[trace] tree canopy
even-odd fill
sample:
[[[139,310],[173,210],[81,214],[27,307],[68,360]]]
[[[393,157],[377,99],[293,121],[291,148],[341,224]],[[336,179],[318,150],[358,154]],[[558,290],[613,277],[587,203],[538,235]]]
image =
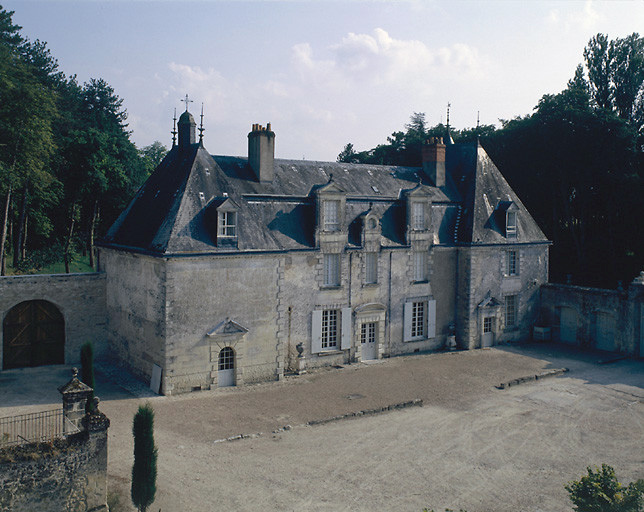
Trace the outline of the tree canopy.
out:
[[[59,70],[58,63],[44,42],[26,39],[12,20],[13,12],[4,10],[0,5],[0,141],[0,259],[4,275],[8,256],[12,256],[14,271],[31,271],[64,258],[68,271],[70,262],[79,252],[88,253],[93,267],[93,239],[102,235],[165,153],[165,148],[159,141],[139,151],[131,141],[123,101],[105,80],[98,78],[79,85],[75,76],[67,77]]]
[[[510,120],[501,120],[501,128],[488,125],[460,130],[451,128],[450,133],[455,142],[480,141],[545,233],[552,242],[550,272],[552,281],[569,281],[583,285],[613,287],[620,281],[628,283],[644,267],[644,241],[637,235],[644,227],[644,212],[641,207],[641,198],[644,192],[644,41],[637,33],[622,39],[609,40],[605,35],[599,34],[590,40],[584,52],[585,66],[580,64],[565,89],[558,94],[543,95],[532,114]],[[404,130],[392,133],[386,143],[365,151],[358,151],[349,142],[338,156],[339,162],[421,166],[421,144],[429,137],[447,137],[447,127],[441,124],[429,127],[423,113],[414,112]]]

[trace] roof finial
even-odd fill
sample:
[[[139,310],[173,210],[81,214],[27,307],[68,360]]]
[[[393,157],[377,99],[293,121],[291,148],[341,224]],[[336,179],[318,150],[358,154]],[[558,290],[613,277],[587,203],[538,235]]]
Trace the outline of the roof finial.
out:
[[[177,134],[176,123],[177,119],[176,114],[176,108],[174,109],[173,124],[173,129],[171,132],[172,136],[172,147],[176,147],[176,138]]]
[[[201,110],[201,114],[200,118],[201,118],[199,130],[199,143],[203,148],[203,134],[204,130],[203,125],[203,116],[204,118],[203,109],[203,104],[202,102]]]
[[[450,129],[450,122],[449,118],[450,112],[451,103],[448,102],[447,107],[447,117],[446,128],[445,145],[449,145],[453,144],[453,140],[451,136]]]
[[[477,111],[477,123],[476,127],[477,141],[477,145],[480,145],[480,111]]]
[[[189,100],[188,94],[186,94],[185,99],[180,100],[183,102],[185,102],[186,106],[186,112],[188,112],[188,107],[190,102],[191,104],[193,101],[194,100]]]

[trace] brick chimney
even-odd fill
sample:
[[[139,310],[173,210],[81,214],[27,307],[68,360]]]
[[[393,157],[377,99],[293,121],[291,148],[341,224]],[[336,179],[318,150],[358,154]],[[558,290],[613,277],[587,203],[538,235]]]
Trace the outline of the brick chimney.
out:
[[[269,122],[265,128],[259,124],[253,124],[251,132],[248,135],[248,160],[250,165],[260,182],[272,182],[274,174],[274,158],[275,134],[271,129],[271,125]]]
[[[422,160],[423,170],[428,179],[437,187],[443,187],[445,184],[446,162],[446,146],[443,142],[443,138],[431,137],[422,147]]]

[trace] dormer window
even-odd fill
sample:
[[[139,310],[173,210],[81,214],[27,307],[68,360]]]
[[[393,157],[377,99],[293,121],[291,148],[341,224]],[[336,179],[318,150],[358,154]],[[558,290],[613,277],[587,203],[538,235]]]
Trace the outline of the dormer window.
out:
[[[237,213],[233,211],[221,211],[218,215],[218,237],[232,238],[237,236]]]
[[[517,234],[517,211],[508,210],[506,214],[506,238],[516,238]]]
[[[412,229],[416,231],[422,231],[426,229],[425,224],[425,204],[421,202],[412,202]]]
[[[238,214],[239,207],[231,198],[223,196],[214,198],[208,205],[205,212],[205,221],[209,231],[216,245],[222,247],[236,247],[239,233],[238,224],[239,219]]]
[[[324,200],[323,205],[323,214],[324,218],[323,221],[324,231],[340,231],[340,217],[339,213],[340,207],[340,200]]]

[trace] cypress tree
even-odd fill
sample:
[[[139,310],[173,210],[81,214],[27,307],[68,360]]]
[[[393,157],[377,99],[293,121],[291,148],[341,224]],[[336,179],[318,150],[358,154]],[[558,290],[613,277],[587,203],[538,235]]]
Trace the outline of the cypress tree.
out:
[[[86,411],[89,412],[93,409],[93,403],[95,384],[93,361],[93,346],[91,342],[88,342],[81,346],[81,381],[93,389],[88,399],[86,407]]]
[[[157,457],[157,450],[155,446],[153,432],[154,412],[150,404],[140,405],[138,411],[134,417],[133,424],[134,448],[134,462],[132,472],[131,499],[140,512],[145,512],[154,500],[156,491]]]

